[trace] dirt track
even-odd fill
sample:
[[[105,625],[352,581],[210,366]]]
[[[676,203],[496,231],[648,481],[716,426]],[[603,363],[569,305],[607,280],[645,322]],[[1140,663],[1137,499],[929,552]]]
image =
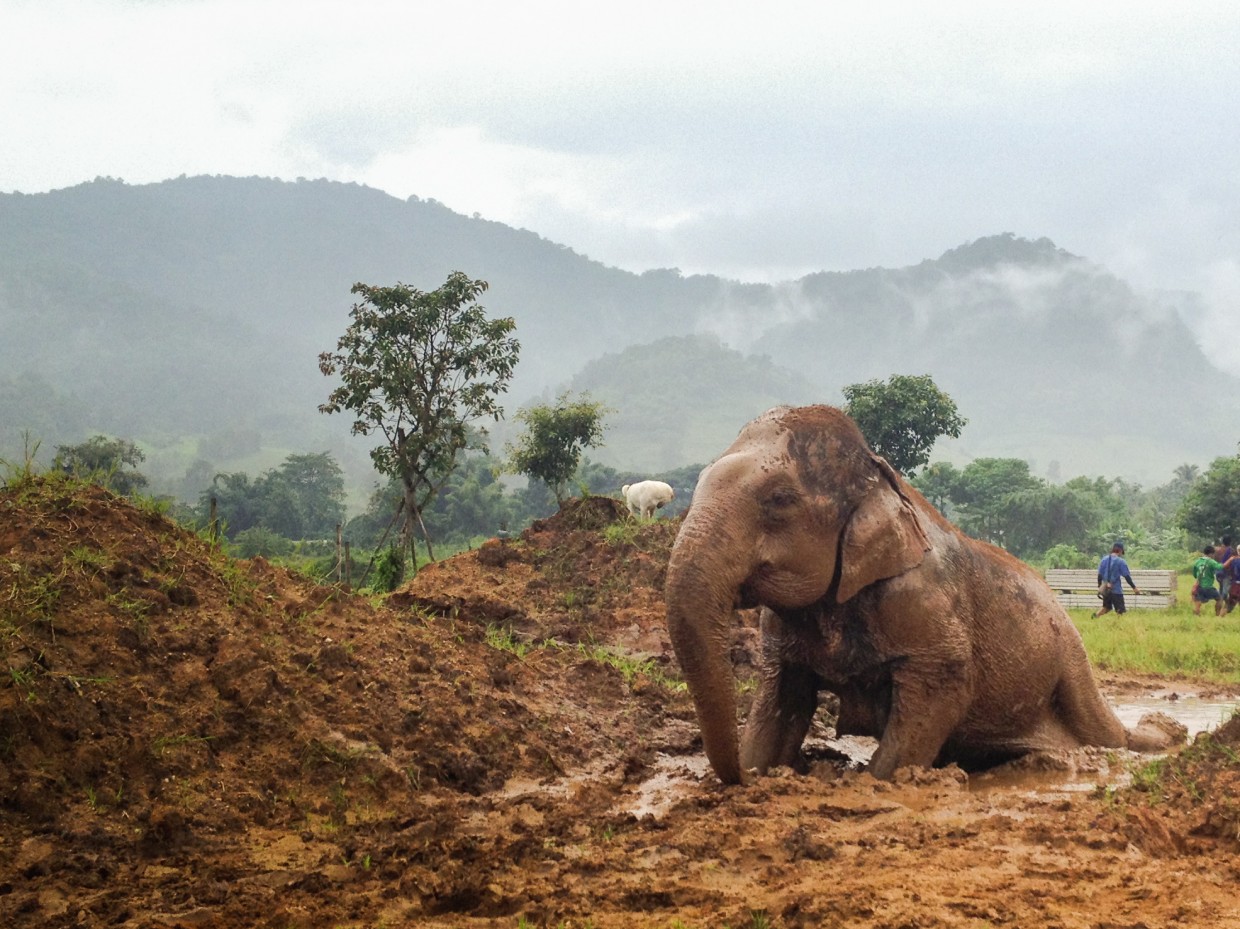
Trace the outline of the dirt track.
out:
[[[432,567],[383,604],[335,592],[258,561],[235,563],[161,518],[95,492],[40,483],[0,493],[0,629],[6,665],[0,683],[0,926],[374,927],[425,926],[705,927],[1240,926],[1239,721],[1186,749],[1156,789],[1047,789],[1077,772],[1085,784],[1120,781],[1130,759],[1096,751],[1027,765],[1030,771],[968,777],[955,770],[906,772],[892,785],[853,771],[820,737],[806,773],[782,771],[744,788],[722,789],[705,770],[689,699],[664,683],[674,669],[662,621],[661,582],[674,527],[661,522],[609,543],[599,530],[624,516],[610,500],[574,506],[509,543],[495,543]],[[742,677],[748,672],[754,631],[741,624],[733,654]],[[1113,693],[1159,684],[1107,679]],[[645,660],[615,666],[612,653]]]

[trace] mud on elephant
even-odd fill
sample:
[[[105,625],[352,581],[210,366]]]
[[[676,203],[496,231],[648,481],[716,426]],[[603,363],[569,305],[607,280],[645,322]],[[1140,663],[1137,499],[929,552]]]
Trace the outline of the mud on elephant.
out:
[[[669,634],[693,696],[709,761],[723,783],[739,783],[745,770],[795,763],[817,707],[818,691],[832,691],[840,698],[839,732],[879,738],[868,770],[883,779],[902,766],[958,763],[975,769],[1033,751],[1067,749],[1090,745],[1160,751],[1184,736],[1147,720],[1127,731],[1099,692],[1079,634],[1036,572],[1001,549],[963,535],[869,447],[853,422],[837,408],[775,408],[748,424],[722,456],[703,471],[670,558],[666,587]],[[729,656],[733,610],[761,605],[762,661],[758,691],[738,739],[735,684]]]

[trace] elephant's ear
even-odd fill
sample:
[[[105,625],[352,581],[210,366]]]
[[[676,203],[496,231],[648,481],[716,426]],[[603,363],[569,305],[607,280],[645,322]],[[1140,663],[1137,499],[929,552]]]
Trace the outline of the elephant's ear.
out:
[[[911,502],[900,490],[899,479],[889,464],[882,457],[872,456],[879,473],[870,479],[870,488],[845,528],[841,550],[841,573],[836,598],[840,604],[850,599],[865,587],[877,581],[904,573],[920,564],[929,548],[928,540]]]

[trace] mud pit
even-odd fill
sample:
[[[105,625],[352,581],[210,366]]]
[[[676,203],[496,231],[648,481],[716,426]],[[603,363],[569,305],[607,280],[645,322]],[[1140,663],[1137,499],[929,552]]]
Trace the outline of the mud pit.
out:
[[[261,562],[229,563],[194,536],[105,495],[38,483],[0,493],[0,621],[6,665],[0,683],[0,926],[269,927],[490,926],[640,927],[1240,926],[1235,886],[1240,876],[1240,722],[1229,722],[1163,763],[1175,777],[1131,781],[1130,758],[1101,751],[1033,761],[970,778],[953,769],[903,771],[895,784],[880,783],[854,770],[821,728],[814,733],[807,773],[780,770],[748,787],[722,789],[706,770],[688,697],[664,683],[675,670],[663,625],[660,583],[675,526],[655,523],[610,543],[601,530],[624,515],[608,500],[573,506],[509,543],[495,543],[432,567],[383,604],[334,592]],[[1118,706],[1149,701],[1172,713],[1191,698],[1223,704],[1236,698],[1192,681],[1137,681],[1103,675],[1104,688]],[[733,658],[742,677],[750,671],[754,632],[738,624]]]

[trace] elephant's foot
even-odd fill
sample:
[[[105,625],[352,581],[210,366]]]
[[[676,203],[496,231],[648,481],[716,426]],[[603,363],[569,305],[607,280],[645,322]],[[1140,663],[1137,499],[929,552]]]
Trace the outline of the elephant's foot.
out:
[[[1130,750],[1141,752],[1152,752],[1163,751],[1173,746],[1183,744],[1187,739],[1188,731],[1186,726],[1164,713],[1154,712],[1142,716],[1137,725],[1127,731],[1127,745]]]

